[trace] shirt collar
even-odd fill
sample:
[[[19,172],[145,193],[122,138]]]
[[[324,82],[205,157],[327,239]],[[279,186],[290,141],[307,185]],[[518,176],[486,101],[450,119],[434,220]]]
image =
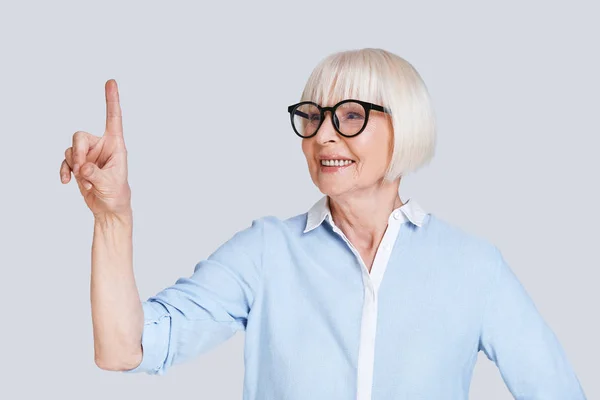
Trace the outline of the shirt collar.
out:
[[[327,218],[328,222],[332,223],[330,210],[328,196],[324,196],[311,207],[307,213],[307,218],[304,233],[306,233],[319,226]],[[415,200],[416,199],[409,198],[402,206],[392,211],[401,210],[411,223],[421,227],[424,219],[427,214],[424,210]]]

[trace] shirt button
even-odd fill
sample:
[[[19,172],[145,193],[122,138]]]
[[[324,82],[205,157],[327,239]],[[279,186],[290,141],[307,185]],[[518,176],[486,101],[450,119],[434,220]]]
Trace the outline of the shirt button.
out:
[[[393,217],[397,220],[400,219],[400,211],[398,210],[393,213]]]

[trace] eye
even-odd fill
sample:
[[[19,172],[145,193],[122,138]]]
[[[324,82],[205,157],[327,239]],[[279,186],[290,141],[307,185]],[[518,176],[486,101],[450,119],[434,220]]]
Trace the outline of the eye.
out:
[[[354,119],[362,119],[365,117],[357,113],[351,112],[346,115],[346,118],[351,120]]]
[[[312,114],[308,114],[308,117],[309,121],[314,122],[318,122],[320,119],[320,114],[318,113],[310,113]]]
[[[352,122],[360,122],[364,121],[364,116],[362,113],[350,111],[346,111],[341,115],[339,117],[340,121],[349,123]]]

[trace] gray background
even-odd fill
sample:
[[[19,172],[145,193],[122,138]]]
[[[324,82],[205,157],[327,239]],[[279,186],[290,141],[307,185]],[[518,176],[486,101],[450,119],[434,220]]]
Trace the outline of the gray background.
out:
[[[0,5],[1,75],[0,105],[1,125],[0,292],[2,308],[1,329],[0,397],[7,399],[143,399],[184,398],[241,399],[243,376],[243,333],[187,364],[178,365],[162,378],[103,371],[94,365],[89,292],[92,217],[73,181],[64,187],[59,181],[59,167],[77,129],[101,136],[105,121],[104,82],[114,77],[119,84],[133,196],[135,274],[143,299],[193,272],[194,264],[256,218],[269,214],[285,218],[305,212],[322,195],[311,182],[298,138],[292,133],[285,107],[297,101],[309,73],[319,60],[335,51],[365,47],[382,47],[407,59],[421,73],[432,95],[438,119],[439,142],[433,163],[402,181],[403,200],[413,197],[430,212],[473,233],[484,236],[498,246],[561,341],[590,400],[600,398],[598,304],[600,197],[598,186],[600,79],[598,5],[593,2],[501,1],[338,2],[322,4],[307,2],[182,3],[46,2]],[[511,399],[496,367],[480,352],[471,387],[471,399]]]

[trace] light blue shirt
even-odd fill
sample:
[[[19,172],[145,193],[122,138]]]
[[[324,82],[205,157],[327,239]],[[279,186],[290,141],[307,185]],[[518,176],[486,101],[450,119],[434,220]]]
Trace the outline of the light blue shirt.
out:
[[[197,263],[191,277],[183,277],[142,303],[145,321],[142,339],[143,359],[140,365],[126,373],[140,372],[163,375],[172,367],[213,348],[239,331],[245,330],[245,370],[243,400],[467,400],[472,374],[480,349],[496,364],[507,387],[517,400],[586,400],[577,377],[554,333],[544,320],[497,247],[481,237],[466,232],[425,211],[412,198],[390,214],[387,228],[369,272],[358,252],[332,220],[327,197],[323,196],[308,212],[283,220],[269,215],[253,221],[251,226],[236,233],[207,258]]]

